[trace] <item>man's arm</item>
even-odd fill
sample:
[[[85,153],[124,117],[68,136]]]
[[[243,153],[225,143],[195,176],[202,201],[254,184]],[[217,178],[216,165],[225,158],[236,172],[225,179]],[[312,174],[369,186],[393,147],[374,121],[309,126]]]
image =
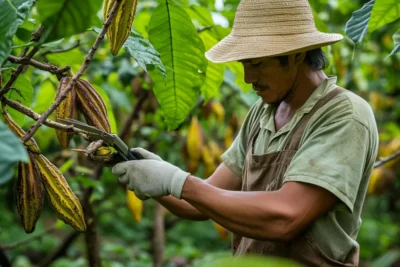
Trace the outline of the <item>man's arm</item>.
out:
[[[195,177],[191,176],[185,182],[182,193],[182,198],[194,207],[205,216],[215,221],[229,230],[237,234],[250,238],[261,240],[267,240],[286,241],[291,239],[304,229],[316,219],[331,209],[337,201],[337,198],[330,192],[320,187],[309,184],[296,182],[287,182],[280,190],[271,192],[235,192],[222,189],[213,186]]]
[[[195,208],[185,200],[179,200],[172,196],[165,196],[167,197],[156,198],[157,201],[166,208],[172,213],[177,216],[183,218],[196,221],[208,220],[210,218],[205,215]],[[211,176],[203,182],[213,187],[220,188],[220,189],[236,191],[241,189],[241,177],[238,176],[233,172],[223,163],[221,163]]]

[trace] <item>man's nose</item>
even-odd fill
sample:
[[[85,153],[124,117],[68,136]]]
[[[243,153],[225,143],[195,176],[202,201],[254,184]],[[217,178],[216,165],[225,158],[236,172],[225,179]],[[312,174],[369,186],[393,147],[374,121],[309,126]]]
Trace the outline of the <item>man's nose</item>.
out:
[[[244,81],[249,84],[252,83],[256,83],[257,81],[257,72],[253,70],[252,70],[251,66],[249,66],[243,65],[244,71]]]

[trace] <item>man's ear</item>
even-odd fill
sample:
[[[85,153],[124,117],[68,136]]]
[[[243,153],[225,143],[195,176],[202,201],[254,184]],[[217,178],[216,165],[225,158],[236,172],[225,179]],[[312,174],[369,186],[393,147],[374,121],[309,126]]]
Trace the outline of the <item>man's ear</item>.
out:
[[[301,64],[304,60],[307,52],[303,52],[301,53],[297,53],[295,56],[295,64],[297,65]]]

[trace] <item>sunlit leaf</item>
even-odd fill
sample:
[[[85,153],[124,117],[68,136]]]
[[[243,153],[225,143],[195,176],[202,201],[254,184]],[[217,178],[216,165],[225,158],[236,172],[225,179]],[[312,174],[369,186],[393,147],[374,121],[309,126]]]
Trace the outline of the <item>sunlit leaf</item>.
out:
[[[224,73],[225,67],[223,64],[219,64],[208,62],[205,81],[201,88],[201,92],[206,102],[212,98],[219,95],[219,89],[223,81],[224,77]],[[203,31],[200,35],[207,51],[209,49],[217,43],[217,40],[206,31]]]
[[[33,0],[0,0],[0,62],[1,63],[4,61],[10,53],[13,37],[17,30],[19,25],[23,23],[24,19],[27,15],[33,3]]]
[[[204,56],[204,44],[198,36],[195,28],[186,12],[182,8],[175,4],[170,0],[165,0],[154,11],[149,24],[149,38],[155,49],[160,53],[162,61],[167,71],[167,81],[164,80],[161,75],[150,72],[154,85],[154,91],[157,98],[164,113],[165,120],[170,130],[178,127],[184,120],[197,101],[198,96],[205,77],[207,62]]]
[[[138,33],[132,30],[130,35],[124,44],[123,47],[136,61],[142,69],[143,68],[147,73],[147,66],[152,66],[159,71],[162,76],[166,77],[165,69],[163,63],[161,62],[160,55],[154,48],[150,42]]]
[[[372,10],[372,12],[368,27],[368,32],[372,32],[379,28],[400,18],[400,2],[397,0],[376,0]]]
[[[5,96],[10,99],[21,103],[22,105],[30,107],[32,103],[34,89],[33,89],[31,81],[26,78],[25,75],[20,75],[14,83],[12,88],[16,88],[9,91]],[[16,123],[22,126],[25,118],[25,115],[9,107],[8,111],[11,116]],[[1,73],[5,82],[7,82],[11,76],[11,69]]]
[[[371,15],[375,0],[373,0],[369,2],[365,4],[364,4],[362,8],[354,12],[351,18],[346,24],[346,26],[345,31],[348,37],[356,43],[361,42],[364,38],[366,35],[368,31],[368,24],[370,20]]]

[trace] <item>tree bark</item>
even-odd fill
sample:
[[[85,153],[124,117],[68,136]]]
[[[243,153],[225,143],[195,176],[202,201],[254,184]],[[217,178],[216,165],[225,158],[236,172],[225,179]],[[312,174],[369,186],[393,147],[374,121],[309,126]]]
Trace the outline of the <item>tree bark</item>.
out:
[[[87,225],[87,229],[85,233],[85,239],[86,243],[87,255],[90,267],[101,267],[100,248],[100,242],[97,231],[97,226],[92,203],[90,203],[90,198],[94,188],[90,188],[85,190],[83,203],[83,207],[85,216],[85,221]],[[94,172],[93,179],[97,181],[100,177],[103,169],[102,166],[98,166]]]
[[[164,218],[164,211],[162,205],[157,202],[155,203],[154,214],[154,223],[153,228],[154,232],[153,241],[153,266],[156,267],[162,267],[164,259],[163,260],[164,246],[165,239]]]

